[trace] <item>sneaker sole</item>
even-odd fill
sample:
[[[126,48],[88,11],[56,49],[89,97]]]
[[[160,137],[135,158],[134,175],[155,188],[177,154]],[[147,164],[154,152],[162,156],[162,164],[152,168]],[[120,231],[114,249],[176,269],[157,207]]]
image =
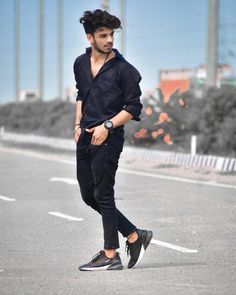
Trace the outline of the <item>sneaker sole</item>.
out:
[[[153,232],[152,231],[148,231],[147,236],[141,248],[141,249],[138,260],[137,261],[132,267],[127,267],[131,269],[132,268],[133,268],[137,267],[140,263],[146,250],[149,245],[153,235]]]
[[[123,265],[121,264],[117,264],[119,265],[108,265],[100,267],[83,268],[79,268],[79,270],[84,271],[95,271],[110,270],[121,270],[123,269]]]

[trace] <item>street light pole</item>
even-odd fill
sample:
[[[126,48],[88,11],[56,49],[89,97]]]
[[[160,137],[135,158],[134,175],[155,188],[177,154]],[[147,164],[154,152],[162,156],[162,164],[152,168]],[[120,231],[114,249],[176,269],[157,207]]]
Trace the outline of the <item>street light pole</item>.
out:
[[[20,89],[19,73],[19,57],[20,53],[19,44],[19,28],[20,30],[19,23],[20,23],[19,18],[20,18],[19,11],[19,0],[15,0],[15,101],[18,102],[20,101],[19,93]]]
[[[121,18],[122,27],[121,36],[121,51],[123,56],[125,56],[126,52],[126,1],[124,0],[120,0],[120,4]]]
[[[62,0],[57,0],[57,11],[58,31],[58,35],[57,58],[57,63],[58,81],[58,97],[59,99],[63,99],[63,45],[62,47],[63,41],[63,25],[62,6]]]
[[[102,10],[108,11],[109,13],[109,0],[102,0]]]
[[[208,23],[208,35],[207,56],[207,76],[206,83],[207,87],[216,86],[217,65],[218,61],[217,55],[217,36],[218,30],[217,26],[218,22],[218,0],[209,0]]]
[[[38,0],[39,16],[39,68],[38,81],[39,95],[39,99],[42,100],[44,99],[44,0]]]

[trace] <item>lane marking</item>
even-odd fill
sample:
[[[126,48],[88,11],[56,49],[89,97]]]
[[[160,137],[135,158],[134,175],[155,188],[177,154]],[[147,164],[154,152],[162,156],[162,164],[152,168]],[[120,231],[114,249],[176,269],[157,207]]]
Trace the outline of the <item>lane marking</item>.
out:
[[[58,212],[48,212],[48,214],[62,218],[73,221],[81,221],[85,220],[83,218],[79,218],[68,215]]]
[[[66,183],[70,185],[77,185],[78,183],[78,181],[74,179],[70,178],[69,178],[53,177],[49,179],[51,180],[49,181],[56,182],[62,182]]]
[[[8,201],[11,202],[16,201],[16,199],[7,197],[0,195],[0,199],[4,201]]]
[[[141,176],[152,177],[166,180],[170,180],[188,183],[205,185],[232,189],[236,189],[236,186],[227,184],[220,183],[212,181],[200,181],[192,179],[170,176],[159,174],[152,173],[133,170],[131,169],[119,168],[116,172],[131,174]],[[55,156],[50,155],[46,155],[40,154],[36,152],[26,151],[22,151],[18,149],[8,149],[1,147],[0,146],[0,150],[4,151],[8,153],[12,153],[19,154],[36,158],[44,160],[54,161],[55,162],[67,164],[75,166],[76,165],[76,161],[69,160],[63,159],[59,159]]]
[[[210,186],[214,186],[227,188],[236,189],[236,186],[220,183],[215,182],[211,181],[200,181],[186,178],[170,176],[160,174],[156,174],[147,172],[143,172],[130,169],[119,168],[118,171],[118,172],[136,175],[141,176],[145,176],[149,177],[158,178],[166,180],[172,180],[181,182],[185,182],[195,184],[201,184]]]
[[[146,172],[137,171],[129,169],[119,168],[116,172],[131,174],[142,176],[157,178],[167,180],[171,180],[188,183],[196,184],[200,184],[204,185],[221,187],[233,189],[236,189],[236,186],[224,184],[217,183],[212,181],[205,182],[191,179],[183,178],[179,177],[169,176],[158,174],[157,174]],[[53,177],[49,180],[52,181],[59,181],[70,184],[71,185],[78,185],[78,181],[76,179],[68,178]],[[129,194],[129,192],[124,193],[127,194]]]
[[[198,253],[198,250],[193,249],[189,249],[184,247],[179,246],[169,243],[158,240],[152,239],[150,243],[153,244],[164,247],[184,253]]]
[[[4,270],[0,269],[0,272],[4,272]]]

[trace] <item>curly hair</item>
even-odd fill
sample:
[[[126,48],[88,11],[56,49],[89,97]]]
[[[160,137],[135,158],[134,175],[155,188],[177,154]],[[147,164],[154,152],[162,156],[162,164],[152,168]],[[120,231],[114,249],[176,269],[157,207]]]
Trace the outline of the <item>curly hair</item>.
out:
[[[83,24],[85,32],[88,33],[93,34],[98,28],[103,27],[103,26],[111,29],[115,29],[122,28],[120,19],[115,16],[110,14],[106,11],[103,11],[99,9],[92,11],[85,11],[83,15],[80,19],[80,23]]]

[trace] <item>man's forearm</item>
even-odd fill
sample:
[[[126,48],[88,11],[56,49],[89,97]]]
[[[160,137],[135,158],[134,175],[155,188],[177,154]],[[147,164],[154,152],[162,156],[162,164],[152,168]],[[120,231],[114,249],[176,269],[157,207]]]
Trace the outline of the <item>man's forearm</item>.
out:
[[[80,123],[82,116],[82,101],[77,101],[76,106],[75,122],[75,124],[80,124]]]
[[[111,120],[113,124],[113,128],[116,128],[117,127],[125,124],[132,119],[133,115],[128,112],[124,110],[120,111],[116,116],[114,116]]]

